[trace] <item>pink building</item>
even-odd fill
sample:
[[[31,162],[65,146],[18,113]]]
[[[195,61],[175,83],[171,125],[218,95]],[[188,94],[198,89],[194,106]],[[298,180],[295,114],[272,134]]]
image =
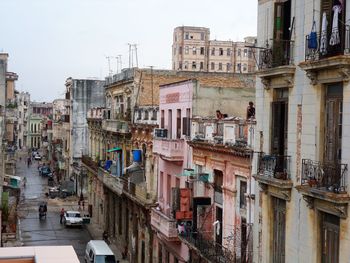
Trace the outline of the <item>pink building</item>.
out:
[[[155,129],[153,151],[156,155],[158,159],[158,178],[158,207],[153,209],[151,215],[151,223],[156,234],[154,240],[154,257],[160,262],[186,262],[188,259],[188,248],[185,244],[181,243],[178,237],[176,217],[176,211],[181,210],[177,207],[176,200],[181,189],[188,188],[188,183],[185,176],[181,176],[185,168],[189,167],[191,163],[190,156],[190,148],[185,141],[190,135],[190,119],[192,116],[192,106],[193,88],[196,84],[196,81],[189,80],[162,86],[160,88],[160,103],[159,107],[160,113],[160,129]],[[190,220],[192,215],[189,213],[183,216]],[[189,205],[184,210],[190,211]],[[189,202],[189,195],[187,199]]]

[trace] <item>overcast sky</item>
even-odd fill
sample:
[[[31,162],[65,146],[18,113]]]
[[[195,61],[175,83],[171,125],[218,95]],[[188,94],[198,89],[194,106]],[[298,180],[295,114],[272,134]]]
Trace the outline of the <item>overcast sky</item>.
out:
[[[179,0],[175,1],[165,0],[0,0],[0,51],[9,53],[9,71],[18,72],[17,90],[31,92],[31,100],[42,101],[51,101],[57,98],[62,98],[65,90],[64,82],[67,77],[80,78],[96,78],[103,79],[108,73],[108,64],[106,56],[114,57],[122,54],[123,68],[128,66],[128,43],[136,43],[138,48],[139,67],[153,66],[156,68],[171,69],[171,49],[173,29],[177,26],[185,25],[210,27],[211,39],[230,40],[242,40],[246,36],[256,35],[257,0],[240,1],[236,0]],[[111,69],[116,71],[116,59],[111,59]]]

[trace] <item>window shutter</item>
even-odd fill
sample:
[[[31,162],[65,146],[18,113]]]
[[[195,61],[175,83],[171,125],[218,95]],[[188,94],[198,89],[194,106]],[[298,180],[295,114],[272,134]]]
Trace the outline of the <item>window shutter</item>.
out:
[[[183,120],[183,130],[182,134],[188,136],[190,136],[190,119],[189,117],[185,117],[181,120]]]

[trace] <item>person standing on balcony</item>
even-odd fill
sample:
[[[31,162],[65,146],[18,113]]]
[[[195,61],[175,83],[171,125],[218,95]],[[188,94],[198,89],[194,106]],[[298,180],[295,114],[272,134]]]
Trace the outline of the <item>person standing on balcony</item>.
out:
[[[247,108],[247,119],[255,118],[255,109],[254,104],[251,100],[249,103],[249,106]]]

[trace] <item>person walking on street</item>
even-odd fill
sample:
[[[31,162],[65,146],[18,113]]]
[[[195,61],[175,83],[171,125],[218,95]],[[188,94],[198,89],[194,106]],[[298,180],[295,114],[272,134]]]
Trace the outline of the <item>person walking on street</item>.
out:
[[[60,224],[62,224],[63,220],[65,210],[64,212],[64,208],[62,208],[60,212]]]

